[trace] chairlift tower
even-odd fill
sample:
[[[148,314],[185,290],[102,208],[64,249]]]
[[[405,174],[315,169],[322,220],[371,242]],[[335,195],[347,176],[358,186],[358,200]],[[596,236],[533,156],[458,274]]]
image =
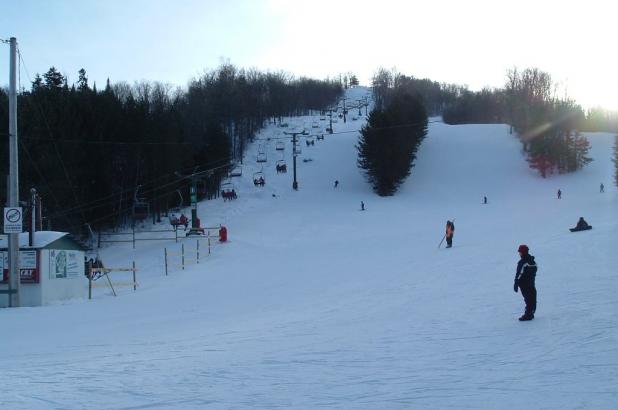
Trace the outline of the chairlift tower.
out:
[[[294,190],[298,190],[297,174],[296,159],[297,155],[296,154],[296,136],[299,135],[305,135],[307,134],[305,130],[301,131],[303,132],[284,132],[284,134],[288,135],[292,135],[293,149],[293,184],[292,186]],[[331,126],[331,131],[332,129],[332,124]]]

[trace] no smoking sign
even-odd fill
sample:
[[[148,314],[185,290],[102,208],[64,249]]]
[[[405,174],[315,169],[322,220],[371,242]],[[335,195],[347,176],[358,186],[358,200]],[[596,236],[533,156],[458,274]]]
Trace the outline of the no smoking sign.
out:
[[[22,223],[23,217],[22,207],[4,207],[4,233],[21,233],[23,229]]]

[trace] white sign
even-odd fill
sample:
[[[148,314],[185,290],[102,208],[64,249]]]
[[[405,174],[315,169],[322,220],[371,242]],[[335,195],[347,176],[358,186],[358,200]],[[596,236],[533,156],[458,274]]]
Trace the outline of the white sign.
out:
[[[60,250],[50,250],[49,253],[50,279],[67,278],[74,278],[84,274],[84,263],[83,258],[78,251]]]
[[[22,223],[23,217],[22,207],[4,207],[4,234],[15,233],[21,233],[23,229]]]

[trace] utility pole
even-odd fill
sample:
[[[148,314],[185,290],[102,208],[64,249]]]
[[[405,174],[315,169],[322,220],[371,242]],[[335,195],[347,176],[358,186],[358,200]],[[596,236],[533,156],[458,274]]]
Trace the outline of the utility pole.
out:
[[[333,108],[329,109],[329,115],[328,113],[330,120],[329,134],[333,134],[333,121],[332,123]]]
[[[19,207],[18,156],[17,113],[16,67],[17,45],[15,37],[10,37],[10,44],[9,105],[9,149],[10,153],[9,178],[9,207]],[[19,233],[8,233],[8,253],[9,271],[9,292],[15,292],[9,294],[9,307],[20,307],[20,280],[19,257]]]
[[[298,190],[297,174],[296,157],[297,156],[296,151],[296,136],[299,135],[306,135],[306,131],[304,130],[301,132],[284,132],[284,134],[288,135],[292,135],[293,149],[293,184],[292,186],[294,190]],[[332,132],[332,124],[331,126],[331,134]]]

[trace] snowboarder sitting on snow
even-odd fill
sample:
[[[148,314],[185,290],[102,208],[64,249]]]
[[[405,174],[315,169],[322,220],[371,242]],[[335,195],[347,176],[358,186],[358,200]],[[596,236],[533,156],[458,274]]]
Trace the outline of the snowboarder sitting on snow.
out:
[[[537,299],[537,292],[535,286],[535,280],[537,269],[534,256],[529,254],[529,248],[525,245],[520,245],[518,251],[520,255],[520,259],[517,265],[516,273],[514,283],[514,291],[517,292],[520,288],[525,302],[525,313],[518,319],[521,321],[528,321],[534,319],[534,314],[536,309]]]
[[[449,220],[447,220],[446,227],[446,235],[445,233],[447,245],[446,248],[451,248],[452,246],[452,240],[454,235],[454,231],[455,227],[454,228],[454,223]]]
[[[577,231],[591,229],[591,226],[585,221],[583,217],[580,217],[575,228],[571,229],[571,231]]]

